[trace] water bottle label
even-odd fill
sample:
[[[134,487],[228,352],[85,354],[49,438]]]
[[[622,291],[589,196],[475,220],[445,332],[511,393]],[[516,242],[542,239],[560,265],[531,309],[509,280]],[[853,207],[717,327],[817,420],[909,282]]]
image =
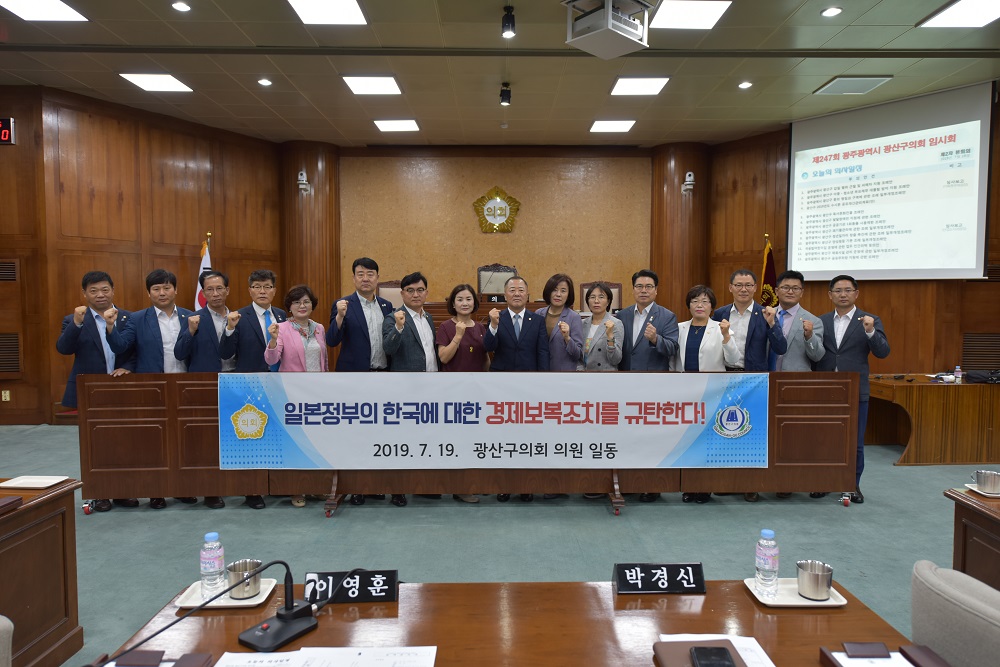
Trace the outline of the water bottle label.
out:
[[[202,573],[212,573],[220,571],[224,569],[224,556],[221,552],[214,555],[202,555],[200,559],[200,569]]]
[[[756,568],[764,570],[777,570],[779,566],[779,551],[777,547],[759,547],[756,552]]]

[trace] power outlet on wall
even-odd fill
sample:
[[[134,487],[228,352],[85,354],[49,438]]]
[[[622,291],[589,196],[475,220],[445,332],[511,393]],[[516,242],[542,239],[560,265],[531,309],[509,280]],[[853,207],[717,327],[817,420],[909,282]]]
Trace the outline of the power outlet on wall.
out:
[[[11,394],[10,390],[2,390],[0,393],[0,401],[5,402],[9,402],[11,399]]]

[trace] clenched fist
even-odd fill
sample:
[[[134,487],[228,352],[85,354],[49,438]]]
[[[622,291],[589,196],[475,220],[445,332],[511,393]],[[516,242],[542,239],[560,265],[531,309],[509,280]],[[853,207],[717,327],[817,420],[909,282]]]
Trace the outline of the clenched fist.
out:
[[[492,328],[497,328],[499,323],[499,318],[500,312],[497,308],[492,308],[489,313],[490,324]]]
[[[268,328],[268,332],[272,341],[276,340],[279,334],[279,326],[277,322],[273,322]]]
[[[862,318],[860,318],[863,324],[866,333],[872,333],[874,330],[874,318],[866,315]]]
[[[241,315],[238,311],[232,311],[227,314],[227,329],[234,330],[239,321],[240,321]]]
[[[344,299],[337,301],[336,305],[337,313],[337,317],[342,318],[346,315],[348,306],[348,302]]]
[[[188,317],[188,328],[191,335],[195,335],[198,329],[200,321],[200,315],[192,315]]]
[[[804,337],[807,340],[811,339],[813,332],[813,321],[809,320],[802,319],[802,325],[803,329]]]
[[[73,317],[74,323],[78,326],[82,325],[84,321],[87,311],[89,310],[88,306],[79,306],[75,308]]]
[[[117,320],[118,314],[118,310],[113,307],[105,311],[103,317],[109,328],[113,326]]]
[[[720,328],[722,335],[724,343],[728,342],[730,334],[730,324],[728,320],[725,319],[720,322]]]
[[[644,331],[644,335],[646,339],[650,342],[654,344],[656,343],[657,333],[656,329],[652,323],[648,323]]]
[[[613,341],[614,327],[614,323],[610,317],[604,320],[604,325],[607,337],[609,341]]]
[[[405,323],[405,313],[402,311],[395,311],[394,316],[397,330],[403,330]]]
[[[567,343],[570,339],[570,331],[569,324],[561,320],[558,324],[559,331],[560,331],[564,339]]]
[[[456,330],[455,338],[460,342],[462,339],[466,330],[470,328],[470,325],[462,321],[458,321],[455,326]]]
[[[776,309],[772,307],[767,306],[762,309],[763,315],[769,327],[774,326],[775,321]]]

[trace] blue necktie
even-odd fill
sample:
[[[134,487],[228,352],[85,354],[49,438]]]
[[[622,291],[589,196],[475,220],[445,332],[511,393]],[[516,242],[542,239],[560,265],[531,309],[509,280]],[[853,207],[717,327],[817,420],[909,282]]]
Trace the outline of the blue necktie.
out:
[[[270,328],[272,323],[272,317],[269,309],[264,312],[264,319],[266,331],[266,336],[265,345],[269,345],[271,338]],[[269,371],[276,372],[279,370],[280,362],[269,366]]]
[[[773,350],[769,350],[769,370],[774,372],[777,368],[778,355]],[[783,309],[778,312],[778,324],[783,334],[784,326],[784,319],[787,311]]]
[[[519,339],[520,334],[521,330],[520,319],[521,316],[518,314],[514,316],[514,323],[515,339]]]

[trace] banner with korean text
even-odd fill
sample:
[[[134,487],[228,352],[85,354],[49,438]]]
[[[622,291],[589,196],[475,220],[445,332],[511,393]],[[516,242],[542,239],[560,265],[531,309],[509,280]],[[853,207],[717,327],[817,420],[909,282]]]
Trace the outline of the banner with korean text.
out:
[[[344,470],[506,468],[766,468],[768,435],[768,374],[602,373],[223,373],[219,375],[220,468],[225,469],[337,469]]]

